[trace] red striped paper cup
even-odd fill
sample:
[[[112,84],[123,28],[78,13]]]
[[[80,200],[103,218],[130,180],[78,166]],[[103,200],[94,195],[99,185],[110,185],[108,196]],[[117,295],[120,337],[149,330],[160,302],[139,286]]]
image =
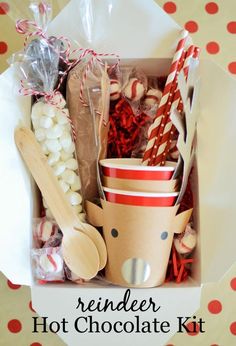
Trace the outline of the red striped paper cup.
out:
[[[142,159],[134,159],[130,158],[122,159],[114,158],[116,159],[105,159],[100,161],[101,166],[103,175],[107,177],[124,179],[143,180],[155,181],[156,180],[171,180],[172,176],[175,169],[176,163],[170,162],[166,162],[166,166],[146,166],[142,165]]]
[[[178,192],[166,193],[149,193],[143,192],[127,191],[107,188],[103,187],[105,195],[107,201],[112,203],[137,206],[156,207],[166,207],[173,206],[179,193]]]

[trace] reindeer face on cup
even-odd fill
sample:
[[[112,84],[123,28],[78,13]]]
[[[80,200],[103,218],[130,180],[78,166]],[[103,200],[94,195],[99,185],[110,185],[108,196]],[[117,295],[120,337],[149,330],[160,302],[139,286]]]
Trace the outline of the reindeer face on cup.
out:
[[[106,279],[115,284],[127,287],[154,287],[162,284],[165,278],[174,233],[181,233],[184,229],[190,218],[192,209],[177,215],[178,206],[166,207],[149,207],[125,205],[112,203],[102,200],[102,208],[101,208],[87,201],[87,213],[90,223],[96,226],[102,226],[108,254],[108,261],[105,270]]]

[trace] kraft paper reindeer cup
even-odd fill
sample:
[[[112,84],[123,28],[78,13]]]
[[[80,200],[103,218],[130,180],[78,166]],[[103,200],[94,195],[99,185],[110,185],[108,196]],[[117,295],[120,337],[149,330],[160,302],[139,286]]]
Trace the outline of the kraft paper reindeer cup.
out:
[[[179,206],[165,207],[148,207],[118,204],[102,200],[102,209],[88,201],[86,205],[88,219],[94,226],[102,226],[108,254],[108,260],[105,269],[105,276],[107,280],[114,284],[126,287],[134,287],[138,288],[159,286],[164,282],[173,239],[174,233],[181,233],[185,228],[191,215],[192,209],[176,215]]]
[[[171,179],[175,168],[176,164],[172,162],[167,162],[167,165],[162,167],[156,166],[143,166],[141,160],[142,159],[133,159],[128,158],[124,159],[105,159],[100,161],[101,168],[102,172],[102,182],[104,187],[129,191],[150,192],[174,192],[178,190],[178,180]]]

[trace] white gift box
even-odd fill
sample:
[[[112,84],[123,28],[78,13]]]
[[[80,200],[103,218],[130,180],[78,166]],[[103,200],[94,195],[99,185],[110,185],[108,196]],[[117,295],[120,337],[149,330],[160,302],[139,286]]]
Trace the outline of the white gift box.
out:
[[[236,138],[235,134],[236,122],[234,115],[236,88],[236,81],[214,63],[201,60],[199,69],[200,83],[200,91],[197,96],[195,111],[199,112],[197,130],[197,146],[194,189],[195,197],[194,209],[196,222],[195,227],[198,231],[198,242],[194,257],[193,275],[187,282],[178,285],[174,283],[151,289],[132,289],[130,301],[136,299],[140,302],[151,297],[161,308],[156,312],[149,310],[145,312],[108,311],[104,314],[100,312],[82,312],[76,308],[79,296],[86,303],[93,299],[99,301],[109,299],[118,302],[122,300],[126,290],[122,288],[114,287],[103,282],[95,281],[81,286],[72,284],[40,286],[33,281],[30,257],[30,251],[32,244],[32,218],[37,215],[37,189],[19,154],[14,142],[14,130],[18,125],[30,126],[31,98],[18,95],[18,81],[13,68],[9,69],[0,76],[0,102],[1,106],[0,139],[1,150],[0,161],[0,175],[1,207],[0,230],[1,247],[0,256],[0,269],[13,283],[31,285],[33,306],[40,316],[48,317],[47,322],[67,320],[68,333],[64,332],[61,323],[58,333],[68,345],[92,345],[97,344],[130,345],[131,341],[138,346],[142,346],[146,341],[149,346],[164,345],[178,329],[178,316],[192,316],[199,307],[202,287],[206,282],[217,282],[236,260],[235,244],[236,238],[236,227],[234,201],[236,190],[236,184],[234,178],[234,152],[236,145]],[[106,34],[105,41],[95,40],[92,48],[99,52],[118,53],[122,59],[128,59],[131,64],[141,66],[145,72],[167,73],[177,40],[180,27],[152,0],[120,0],[115,2],[109,20],[103,21],[103,30]],[[137,313],[142,321],[170,321],[170,332],[134,333],[117,333],[113,332],[89,333],[86,329],[90,315],[95,321],[115,323],[117,321],[136,321]],[[67,36],[75,42],[80,39],[75,24],[77,19],[78,1],[72,0],[50,24],[49,34]],[[97,10],[101,18],[105,14],[102,3],[96,2]],[[75,322],[80,317],[81,333],[76,330]]]

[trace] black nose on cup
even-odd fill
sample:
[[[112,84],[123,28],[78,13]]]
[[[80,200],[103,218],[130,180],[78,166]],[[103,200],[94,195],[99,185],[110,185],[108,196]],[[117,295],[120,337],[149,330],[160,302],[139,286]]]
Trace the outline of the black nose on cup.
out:
[[[146,281],[147,281],[150,275],[151,271],[151,269],[149,263],[144,260],[140,258],[131,258],[126,260],[123,264],[121,269],[122,275],[125,281],[130,284],[134,285],[138,285],[142,284]]]

